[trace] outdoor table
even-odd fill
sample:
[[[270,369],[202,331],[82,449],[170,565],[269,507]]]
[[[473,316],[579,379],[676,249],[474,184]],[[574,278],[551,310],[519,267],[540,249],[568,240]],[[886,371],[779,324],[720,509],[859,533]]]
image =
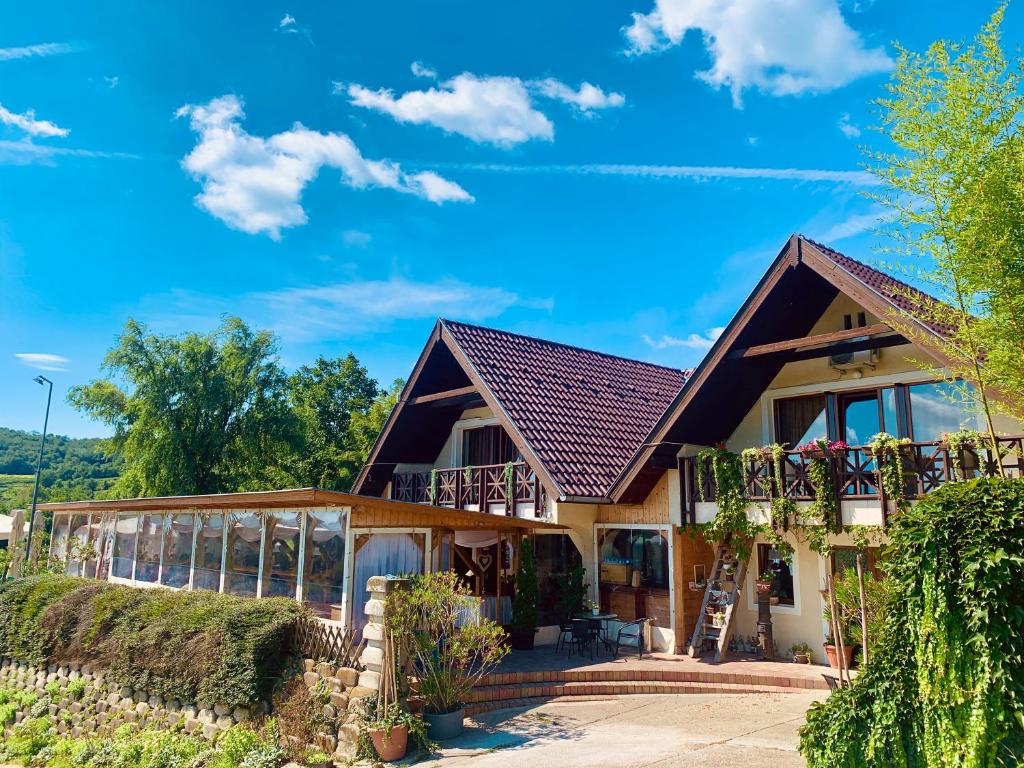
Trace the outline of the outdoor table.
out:
[[[592,612],[583,612],[575,615],[575,618],[599,622],[599,638],[606,649],[611,650],[612,644],[609,638],[607,622],[618,619],[618,614],[610,612],[602,612],[596,614]]]

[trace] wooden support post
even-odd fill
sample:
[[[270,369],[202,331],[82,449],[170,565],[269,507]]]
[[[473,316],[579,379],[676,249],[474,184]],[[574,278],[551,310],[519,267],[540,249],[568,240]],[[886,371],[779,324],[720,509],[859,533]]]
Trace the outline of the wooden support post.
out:
[[[867,613],[865,579],[863,563],[863,553],[858,551],[856,557],[856,565],[859,584],[859,591],[861,616],[863,658],[864,665],[867,666],[869,657],[869,649]]]

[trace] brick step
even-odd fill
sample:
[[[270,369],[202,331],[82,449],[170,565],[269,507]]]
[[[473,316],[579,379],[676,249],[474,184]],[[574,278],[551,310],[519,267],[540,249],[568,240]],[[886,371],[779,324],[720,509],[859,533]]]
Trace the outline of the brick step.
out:
[[[470,694],[468,704],[481,704],[495,702],[507,702],[521,699],[587,696],[616,696],[642,694],[691,694],[695,693],[716,694],[739,693],[794,693],[794,687],[753,685],[718,682],[713,683],[654,681],[605,681],[601,682],[557,682],[525,684],[519,683],[500,685],[477,686]],[[517,706],[507,703],[502,706]]]
[[[512,673],[499,673],[488,675],[481,680],[477,687],[517,685],[535,686],[568,683],[698,683],[708,685],[738,685],[757,687],[773,687],[791,690],[826,690],[829,686],[819,674],[812,677],[792,677],[759,673],[750,674],[691,669],[645,669],[627,668],[623,669],[544,670]]]

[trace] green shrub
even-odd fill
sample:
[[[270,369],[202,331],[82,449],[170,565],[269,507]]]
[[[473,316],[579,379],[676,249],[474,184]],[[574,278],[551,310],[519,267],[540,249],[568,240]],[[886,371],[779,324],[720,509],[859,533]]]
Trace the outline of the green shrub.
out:
[[[825,702],[812,706],[801,732],[800,749],[811,768],[950,766],[958,768],[984,768],[1022,764],[1024,755],[1024,480],[983,479],[945,485],[893,519],[886,561],[892,588],[878,642],[872,641],[870,665],[854,681],[852,688],[834,693]]]
[[[48,683],[44,686],[44,690],[51,699],[56,700],[60,698],[61,692],[61,687],[59,681],[53,680]]]
[[[287,662],[295,623],[301,609],[295,601],[282,598],[257,600],[210,593],[134,588],[62,576],[45,575],[16,580],[0,585],[0,653],[33,664],[89,663],[106,669],[110,680],[155,694],[190,701],[244,705],[267,697]]]
[[[529,538],[524,538],[520,544],[519,562],[516,574],[516,586],[512,606],[513,615],[512,620],[512,630],[517,633],[528,634],[535,633],[538,625],[538,582],[534,562],[532,543]]]
[[[79,699],[84,693],[86,686],[85,680],[81,678],[78,678],[69,682],[66,689],[66,695],[73,699]]]

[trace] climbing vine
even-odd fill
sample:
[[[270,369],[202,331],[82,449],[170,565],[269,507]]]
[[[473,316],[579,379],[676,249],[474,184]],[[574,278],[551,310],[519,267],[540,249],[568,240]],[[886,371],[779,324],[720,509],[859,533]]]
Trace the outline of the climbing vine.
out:
[[[437,500],[438,478],[438,469],[432,469],[430,473],[429,496],[431,505],[436,505]]]
[[[906,496],[906,482],[903,458],[903,446],[910,444],[909,438],[897,438],[887,433],[883,432],[875,435],[869,444],[869,448],[876,461],[876,472],[883,491],[887,499],[892,499],[898,511],[905,511],[909,506]]]
[[[758,526],[749,520],[747,513],[747,501],[744,496],[744,478],[743,462],[740,456],[727,450],[722,444],[699,452],[696,458],[700,477],[698,483],[700,499],[704,501],[705,474],[709,467],[716,491],[717,513],[713,521],[697,526],[707,541],[723,542],[731,538],[741,559],[746,560],[750,554],[750,541],[758,532]]]
[[[506,489],[506,499],[509,504],[513,503],[514,499],[515,469],[515,464],[512,462],[506,462],[504,466],[504,478]]]
[[[979,431],[967,429],[962,429],[955,432],[945,433],[942,437],[948,448],[955,480],[965,480],[962,462],[964,451],[982,446],[988,437]]]
[[[836,532],[836,522],[839,511],[839,502],[833,482],[833,475],[830,462],[831,457],[847,449],[845,443],[829,443],[822,438],[806,446],[801,446],[801,450],[810,455],[808,466],[808,477],[815,491],[815,498],[807,510],[810,524],[803,526],[810,549],[823,557],[828,555],[831,550],[830,535]]]

